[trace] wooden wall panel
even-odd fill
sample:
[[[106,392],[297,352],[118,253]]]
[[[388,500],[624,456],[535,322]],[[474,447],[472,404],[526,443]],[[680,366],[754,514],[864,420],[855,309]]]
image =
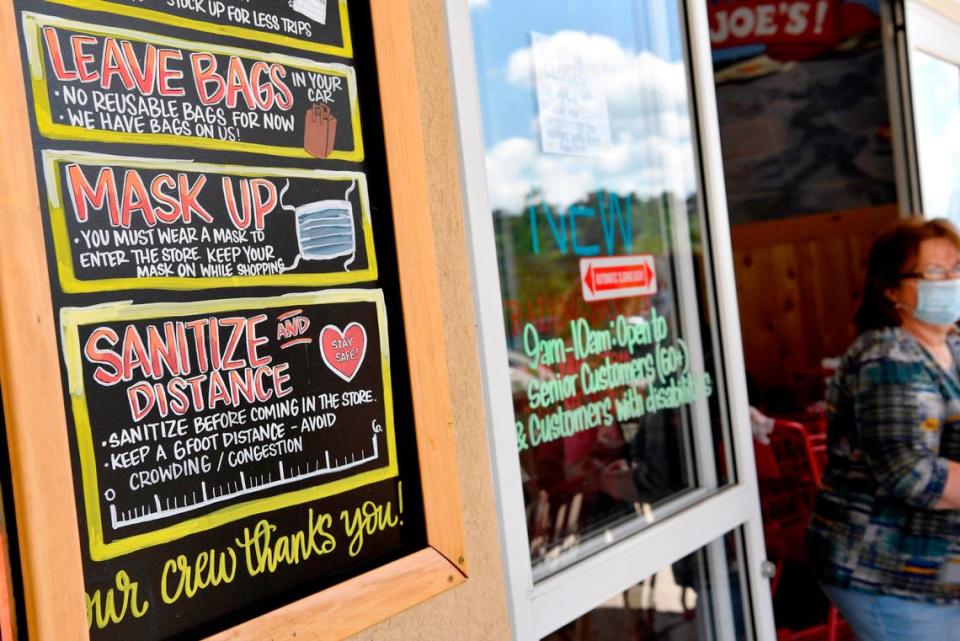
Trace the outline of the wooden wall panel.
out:
[[[779,246],[770,252],[773,268],[771,274],[776,274],[776,280],[771,282],[774,287],[769,297],[773,303],[774,314],[771,318],[779,318],[779,322],[774,325],[774,339],[778,353],[777,364],[781,371],[794,371],[803,367],[807,358],[806,339],[807,335],[805,319],[802,310],[806,307],[803,303],[804,295],[798,278],[800,262],[796,251],[789,247]],[[793,337],[792,341],[780,341],[780,333]]]
[[[746,366],[760,389],[789,388],[796,404],[801,406],[817,398],[823,389],[818,369],[823,358],[842,354],[856,335],[852,320],[864,280],[868,249],[877,233],[898,219],[897,208],[890,206],[735,226],[731,229]]]
[[[771,293],[774,289],[776,281],[772,276],[773,272],[772,254],[768,251],[748,251],[746,252],[735,252],[734,256],[741,321],[741,332],[748,371],[755,377],[762,380],[771,380],[779,368],[776,358],[766,358],[750,360],[749,355],[773,355],[777,350],[777,328],[773,320],[779,316],[772,303]]]

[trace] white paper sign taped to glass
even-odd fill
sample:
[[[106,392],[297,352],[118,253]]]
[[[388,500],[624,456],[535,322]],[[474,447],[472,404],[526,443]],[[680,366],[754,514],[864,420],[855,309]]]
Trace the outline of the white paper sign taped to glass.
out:
[[[571,47],[567,41],[574,32],[562,31],[552,36],[531,32],[537,99],[539,111],[538,122],[543,153],[597,156],[607,150],[611,143],[611,131],[606,98],[603,70],[588,60],[590,52]]]

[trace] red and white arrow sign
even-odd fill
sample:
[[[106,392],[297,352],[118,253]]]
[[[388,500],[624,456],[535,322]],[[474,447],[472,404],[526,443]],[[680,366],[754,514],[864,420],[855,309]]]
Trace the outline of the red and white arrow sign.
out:
[[[651,295],[657,292],[657,285],[654,259],[652,255],[633,255],[601,258],[584,258],[580,260],[580,271],[583,297],[585,301],[593,301]]]

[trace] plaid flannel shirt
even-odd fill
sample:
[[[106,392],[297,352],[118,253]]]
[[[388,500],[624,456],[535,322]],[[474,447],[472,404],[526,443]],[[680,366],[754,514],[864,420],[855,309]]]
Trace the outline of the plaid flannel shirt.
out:
[[[943,494],[947,476],[946,459],[960,460],[960,378],[944,371],[922,346],[900,327],[864,332],[845,355],[828,389],[829,455],[808,536],[808,556],[820,581],[839,587],[939,603],[960,603],[960,511],[932,509]],[[953,334],[947,338],[956,363],[960,365],[960,338]]]

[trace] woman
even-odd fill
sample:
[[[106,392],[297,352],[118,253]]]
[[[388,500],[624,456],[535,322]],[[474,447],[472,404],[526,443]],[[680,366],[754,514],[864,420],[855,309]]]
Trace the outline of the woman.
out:
[[[809,533],[809,557],[825,591],[861,641],[941,641],[960,638],[960,462],[960,351],[960,339],[953,325],[960,319],[960,238],[956,229],[945,220],[903,222],[882,234],[870,249],[866,287],[855,320],[861,334],[845,355],[828,391],[829,456]]]

